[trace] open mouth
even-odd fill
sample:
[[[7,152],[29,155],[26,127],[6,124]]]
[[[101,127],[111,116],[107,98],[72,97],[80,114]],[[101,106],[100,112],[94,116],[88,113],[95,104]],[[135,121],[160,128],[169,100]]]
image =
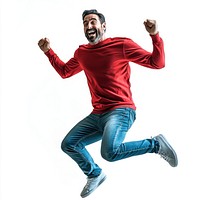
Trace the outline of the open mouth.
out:
[[[96,30],[94,29],[89,30],[87,31],[87,35],[90,37],[94,37],[96,33]]]

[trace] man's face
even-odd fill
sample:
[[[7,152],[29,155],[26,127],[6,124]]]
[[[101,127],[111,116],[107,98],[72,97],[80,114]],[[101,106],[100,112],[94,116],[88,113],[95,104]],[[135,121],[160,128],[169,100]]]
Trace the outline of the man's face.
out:
[[[85,35],[88,40],[90,44],[96,44],[104,39],[105,27],[105,23],[101,24],[100,20],[99,19],[98,15],[94,14],[88,14],[90,15],[86,15],[83,22],[84,27],[84,31]]]

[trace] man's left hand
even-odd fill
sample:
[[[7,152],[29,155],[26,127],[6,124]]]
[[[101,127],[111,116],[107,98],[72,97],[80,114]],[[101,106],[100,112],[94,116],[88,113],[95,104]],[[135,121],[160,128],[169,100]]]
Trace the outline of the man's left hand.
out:
[[[158,33],[158,29],[156,20],[152,20],[148,19],[144,21],[144,25],[147,31],[147,33],[148,31],[150,35],[156,35]]]

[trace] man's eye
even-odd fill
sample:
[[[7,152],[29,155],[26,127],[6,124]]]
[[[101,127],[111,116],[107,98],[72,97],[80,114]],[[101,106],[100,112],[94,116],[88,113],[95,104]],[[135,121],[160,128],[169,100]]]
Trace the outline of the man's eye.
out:
[[[93,19],[91,22],[92,25],[95,25],[96,23],[95,19],[94,21]]]
[[[89,24],[86,22],[84,22],[83,25],[86,26]]]

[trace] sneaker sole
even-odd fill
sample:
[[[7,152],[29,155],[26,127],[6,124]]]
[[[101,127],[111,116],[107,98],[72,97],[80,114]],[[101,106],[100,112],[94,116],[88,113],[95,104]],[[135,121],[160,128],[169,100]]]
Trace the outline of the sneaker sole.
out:
[[[98,188],[106,179],[106,177],[107,179],[106,174],[101,180],[97,186],[98,187],[96,187],[92,190],[86,194],[85,195],[81,195],[82,198],[84,198],[88,196]]]
[[[174,165],[170,165],[173,167],[176,167],[178,164],[178,160],[177,155],[175,151],[166,139],[161,133],[159,136],[161,140],[165,143],[172,152],[175,158],[175,162]]]

